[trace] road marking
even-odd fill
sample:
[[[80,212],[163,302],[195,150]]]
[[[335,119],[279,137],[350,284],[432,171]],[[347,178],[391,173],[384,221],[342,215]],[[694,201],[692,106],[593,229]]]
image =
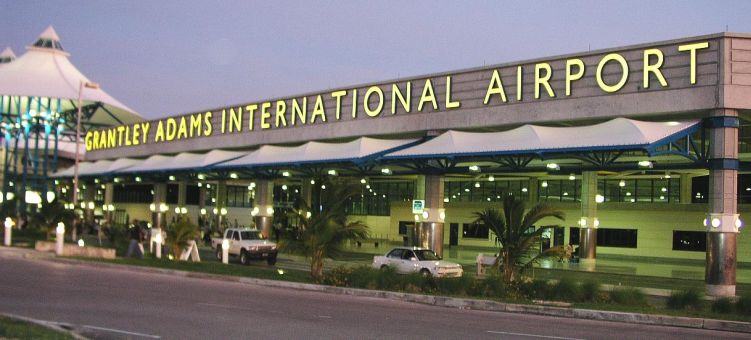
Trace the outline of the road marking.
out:
[[[332,319],[332,316],[322,315],[318,315],[319,318]]]
[[[220,304],[206,303],[196,303],[199,305],[222,308],[231,309],[244,310],[253,311],[257,311],[258,309],[249,308],[245,307],[229,305]]]
[[[552,339],[573,340],[584,340],[586,339],[565,337],[549,336],[532,334],[520,333],[506,332],[500,331],[487,331],[487,333],[497,334],[512,335],[521,336],[532,337],[543,338]]]
[[[87,325],[81,325],[81,327],[92,329],[105,331],[110,332],[130,335],[143,337],[156,339],[160,339],[162,337],[161,336],[127,331],[109,328],[95,326]]]

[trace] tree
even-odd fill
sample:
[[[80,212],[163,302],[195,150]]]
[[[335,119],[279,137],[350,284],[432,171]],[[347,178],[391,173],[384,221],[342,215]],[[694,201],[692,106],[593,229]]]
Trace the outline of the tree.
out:
[[[27,226],[40,230],[44,230],[47,236],[47,239],[51,239],[59,222],[63,222],[67,230],[72,230],[74,220],[76,217],[75,213],[71,210],[66,209],[60,200],[56,199],[48,203],[43,203],[38,212],[32,215]]]
[[[527,269],[539,260],[546,257],[558,255],[558,250],[552,248],[541,253],[538,247],[541,235],[546,229],[553,228],[550,226],[533,229],[534,225],[541,220],[548,217],[554,217],[560,220],[564,220],[565,216],[563,212],[545,203],[539,203],[534,206],[525,214],[525,203],[513,196],[509,196],[503,201],[503,211],[493,208],[489,208],[483,211],[475,213],[476,221],[484,223],[496,236],[496,243],[499,247],[499,255],[495,264],[496,268],[502,264],[503,268],[503,279],[508,283],[514,282]]]
[[[169,247],[172,254],[175,259],[179,259],[182,253],[183,249],[187,246],[189,241],[198,239],[200,236],[200,232],[199,227],[190,220],[190,218],[183,216],[181,216],[166,229],[167,236],[165,242]]]
[[[356,187],[342,184],[324,183],[318,180],[311,201],[320,203],[313,205],[316,209],[311,209],[311,205],[303,200],[301,209],[291,212],[299,222],[299,228],[296,233],[285,235],[285,239],[280,242],[280,247],[292,252],[301,254],[311,259],[311,276],[316,279],[321,279],[323,275],[324,259],[339,256],[343,251],[343,246],[346,241],[365,240],[368,236],[368,227],[362,221],[347,221],[345,207],[350,198],[354,196]]]

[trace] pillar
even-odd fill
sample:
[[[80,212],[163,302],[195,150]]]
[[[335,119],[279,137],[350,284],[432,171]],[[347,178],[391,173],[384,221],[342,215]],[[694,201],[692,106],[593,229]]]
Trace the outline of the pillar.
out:
[[[92,182],[85,182],[86,188],[83,192],[83,202],[85,202],[84,216],[85,222],[89,224],[93,224],[94,220],[94,211],[95,207],[93,203],[95,198],[96,191],[99,190],[99,184]],[[73,232],[74,236],[76,234],[76,230],[74,228]]]
[[[418,235],[419,243],[421,247],[432,249],[439,257],[443,257],[443,233],[445,216],[444,203],[444,176],[432,174],[418,177],[418,181],[416,187],[420,187],[423,189],[417,189],[417,194],[423,194],[423,197],[415,196],[425,200],[424,212],[420,219]]]
[[[152,228],[159,229],[166,227],[166,209],[164,209],[166,202],[167,187],[166,183],[155,183],[154,186],[153,205],[151,206],[152,210]]]
[[[104,209],[105,216],[105,220],[107,224],[111,224],[113,217],[113,211],[111,211],[110,207],[114,207],[113,203],[114,187],[114,183],[106,183],[104,190],[104,207],[107,209]]]
[[[217,225],[221,233],[224,234],[225,229],[224,227],[224,223],[226,219],[227,191],[226,180],[221,180],[217,182],[216,191],[216,198],[215,207],[216,211],[215,216]]]
[[[680,174],[680,189],[679,204],[692,204],[692,176],[689,174]]]
[[[533,206],[538,203],[539,197],[539,183],[537,178],[530,178],[528,182],[527,192],[528,194],[528,206]]]
[[[178,182],[178,194],[177,207],[181,209],[185,209],[186,207],[187,186],[187,182],[183,181],[179,181],[181,182]],[[182,210],[180,210],[180,216],[184,216],[182,212]]]
[[[200,225],[200,227],[204,227],[205,228],[208,224],[206,220],[206,207],[205,203],[206,199],[206,190],[205,185],[201,184],[200,183],[199,190],[199,198],[198,202],[199,216],[201,220],[204,225]]]
[[[597,218],[597,204],[596,200],[597,190],[597,172],[593,171],[586,171],[582,173],[581,187],[581,218],[579,222],[580,228],[580,235],[579,252],[580,260],[584,262],[594,262],[596,257],[597,229],[599,222]]]
[[[706,268],[705,272],[706,294],[713,296],[734,296],[736,285],[736,249],[739,217],[737,209],[737,176],[739,163],[738,158],[738,111],[730,109],[720,109],[712,111],[710,118],[704,122],[709,131],[710,146],[708,163],[709,167],[708,213],[705,223],[707,230]]]
[[[262,179],[257,181],[256,180],[255,196],[253,212],[254,216],[254,221],[257,229],[261,230],[262,234],[267,238],[270,236],[273,220],[273,192],[274,184],[273,180]]]

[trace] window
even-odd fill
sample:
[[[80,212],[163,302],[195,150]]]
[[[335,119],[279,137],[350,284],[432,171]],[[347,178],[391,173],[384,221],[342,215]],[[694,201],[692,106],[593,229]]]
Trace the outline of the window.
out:
[[[576,227],[571,227],[569,231],[569,243],[572,245],[579,245],[580,239],[580,228]]]
[[[189,185],[187,186],[186,195],[186,201],[185,201],[187,205],[199,205],[200,195],[200,191],[197,185]]]
[[[402,249],[396,248],[398,249],[394,249],[386,256],[389,258],[401,259],[403,252],[404,254],[404,249]]]
[[[597,230],[597,246],[628,248],[637,248],[637,229],[613,229],[601,228]]]
[[[240,240],[240,235],[238,231],[234,231],[233,236],[232,235],[233,240]]]
[[[673,230],[673,250],[684,251],[691,251],[706,252],[706,232],[700,231],[683,231]]]
[[[113,199],[114,203],[153,203],[153,185],[116,185],[114,188]]]
[[[512,195],[526,200],[529,182],[528,180],[496,180],[493,181],[485,180],[475,181],[477,180],[452,180],[444,182],[444,198],[448,200],[447,202],[500,202],[507,196]]]
[[[475,223],[469,224],[465,223],[463,226],[463,237],[466,238],[489,239],[489,230],[487,226],[481,223]]]
[[[399,224],[399,235],[407,235],[409,230],[408,228],[414,228],[415,224],[414,222],[408,221],[400,221]]]
[[[402,258],[402,259],[409,260],[414,257],[416,257],[412,251],[411,250],[407,250],[403,253]]]
[[[376,181],[362,185],[360,194],[349,199],[349,203],[346,210],[349,215],[389,216],[391,202],[404,201],[408,202],[412,201],[414,193],[414,183],[410,181],[398,182],[374,182]]]
[[[166,201],[167,204],[177,204],[178,202],[179,190],[179,186],[176,184],[168,184],[167,186]]]

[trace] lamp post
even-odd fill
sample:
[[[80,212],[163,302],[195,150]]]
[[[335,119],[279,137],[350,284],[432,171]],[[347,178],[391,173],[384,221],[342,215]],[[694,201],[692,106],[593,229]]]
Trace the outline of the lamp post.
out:
[[[7,246],[11,246],[11,239],[12,227],[14,223],[10,217],[6,217],[6,218],[4,222],[4,230],[5,228],[4,237],[4,245]]]
[[[56,246],[55,251],[57,256],[62,256],[63,254],[63,245],[64,239],[65,227],[63,222],[59,222],[57,225],[56,230]]]
[[[78,202],[78,178],[79,172],[80,142],[81,126],[82,104],[82,93],[84,87],[92,89],[97,89],[100,87],[97,83],[86,81],[81,80],[79,83],[78,99],[77,104],[76,135],[76,143],[74,171],[74,180],[73,203],[76,206]]]

